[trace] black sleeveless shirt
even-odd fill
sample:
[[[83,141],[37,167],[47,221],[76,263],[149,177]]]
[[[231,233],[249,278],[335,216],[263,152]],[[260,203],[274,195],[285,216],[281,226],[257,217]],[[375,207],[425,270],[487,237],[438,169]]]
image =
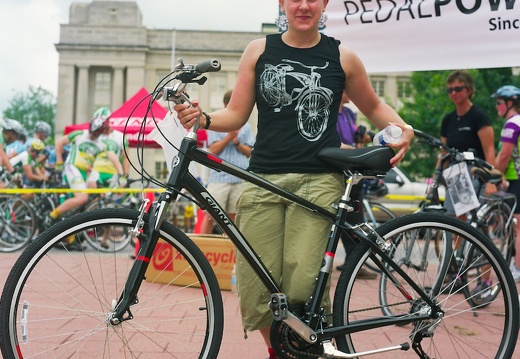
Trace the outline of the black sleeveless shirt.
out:
[[[281,40],[281,33],[266,36],[266,47],[264,52],[259,58],[255,68],[256,90],[256,102],[259,115],[257,137],[250,161],[249,170],[259,173],[309,173],[338,172],[338,170],[320,161],[316,155],[320,149],[327,147],[340,147],[340,140],[336,128],[339,107],[345,80],[345,76],[340,63],[339,48],[340,41],[322,34],[320,42],[312,48],[301,49],[288,46]]]

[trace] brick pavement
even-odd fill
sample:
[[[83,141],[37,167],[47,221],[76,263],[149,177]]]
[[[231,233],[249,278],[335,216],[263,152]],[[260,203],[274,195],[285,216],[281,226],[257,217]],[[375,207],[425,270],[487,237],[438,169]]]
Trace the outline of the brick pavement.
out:
[[[238,306],[237,296],[227,291],[223,291],[223,299],[225,308],[225,327],[222,345],[219,357],[224,359],[231,358],[245,358],[244,353],[247,353],[247,359],[264,359],[268,356],[261,337],[258,332],[248,333],[248,339],[245,341],[241,324]],[[19,253],[0,253],[0,289],[3,289],[3,285],[11,267],[14,263]],[[344,254],[341,250],[337,257],[342,260]],[[337,279],[338,272],[334,270],[334,279]],[[517,347],[520,342],[517,339]],[[335,264],[339,264],[338,259]],[[520,358],[520,354],[516,353]]]

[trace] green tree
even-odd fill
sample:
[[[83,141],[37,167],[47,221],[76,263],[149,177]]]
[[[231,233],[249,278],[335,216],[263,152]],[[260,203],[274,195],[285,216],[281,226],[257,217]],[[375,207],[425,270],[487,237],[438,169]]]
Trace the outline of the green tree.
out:
[[[406,102],[399,112],[403,119],[417,129],[434,136],[440,137],[440,126],[443,116],[456,109],[446,93],[446,78],[451,71],[425,71],[412,73],[410,80],[412,91],[412,100]],[[475,83],[475,95],[472,102],[485,110],[491,120],[495,133],[495,144],[497,144],[504,121],[497,116],[494,101],[490,96],[501,86],[507,84],[520,85],[520,76],[513,76],[511,68],[498,68],[496,69],[488,69],[468,70],[472,76]],[[430,147],[415,140],[412,146],[401,166],[413,176],[426,178],[432,175],[438,153]]]
[[[18,120],[28,131],[31,135],[37,121],[43,121],[51,125],[52,133],[48,141],[54,138],[55,119],[56,109],[56,101],[53,94],[51,92],[40,87],[36,88],[30,86],[28,92],[15,94],[13,98],[9,102],[9,106],[3,113],[3,117]]]

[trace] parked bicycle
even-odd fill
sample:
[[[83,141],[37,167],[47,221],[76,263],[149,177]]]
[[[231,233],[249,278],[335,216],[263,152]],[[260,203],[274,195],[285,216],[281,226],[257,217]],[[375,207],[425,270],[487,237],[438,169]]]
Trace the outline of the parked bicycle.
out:
[[[504,260],[482,232],[459,220],[442,214],[418,213],[390,220],[376,229],[367,224],[351,225],[345,219],[353,208],[349,200],[350,190],[362,180],[383,176],[390,168],[389,161],[395,153],[388,147],[371,147],[349,150],[334,148],[323,149],[318,156],[346,173],[346,189],[335,213],[309,202],[215,156],[197,148],[197,124],[182,141],[173,171],[164,186],[165,190],[148,210],[110,209],[82,213],[60,222],[46,231],[22,253],[9,275],[0,300],[0,344],[4,358],[49,357],[146,357],[217,358],[222,339],[224,315],[221,293],[213,270],[202,252],[186,234],[165,221],[168,206],[185,189],[196,203],[214,218],[272,294],[270,305],[273,317],[271,342],[279,358],[344,358],[383,353],[384,357],[459,358],[495,357],[511,358],[515,348],[520,320],[517,290],[510,272]],[[327,219],[331,225],[330,235],[323,255],[323,266],[316,275],[315,291],[304,305],[295,305],[289,301],[246,239],[217,202],[187,169],[191,161],[231,174],[262,187]],[[500,292],[488,306],[474,309],[456,293],[442,291],[442,284],[447,272],[446,263],[452,243],[448,238],[461,238],[468,243],[468,252],[460,272],[477,281],[482,274],[474,269],[474,263],[485,263],[489,268],[486,274],[502,287]],[[99,256],[94,253],[60,253],[52,247],[68,236],[115,225],[127,229],[140,240],[140,249],[134,262],[126,255]],[[430,262],[426,271],[405,270],[392,258],[391,245],[398,237],[426,236],[427,232],[440,233],[443,255],[440,260]],[[203,83],[202,72],[219,70],[220,62],[214,60],[196,65],[179,64],[172,75],[177,81],[172,88],[158,87],[153,96],[163,90],[167,101],[190,101],[184,89],[187,83]],[[345,236],[358,245],[349,256],[335,286],[334,301],[331,311],[321,305],[333,268],[333,258],[341,236]],[[367,260],[371,260],[399,291],[384,305],[379,303],[379,288],[371,281],[356,279],[357,274]],[[401,312],[384,315],[381,311],[385,307],[400,306]],[[163,273],[172,273],[166,280]]]
[[[441,290],[463,294],[474,309],[487,305],[492,302],[501,289],[499,284],[492,281],[486,274],[487,268],[486,263],[475,262],[475,270],[482,274],[480,280],[474,280],[469,277],[470,272],[463,274],[459,271],[468,255],[467,243],[462,239],[448,238],[441,238],[442,233],[429,233],[429,239],[408,237],[402,237],[392,244],[394,259],[406,270],[413,267],[413,271],[424,272],[428,271],[428,263],[433,260],[440,261],[442,256],[449,256],[446,262],[448,273]],[[514,250],[514,243],[516,239],[516,232],[513,214],[517,204],[515,195],[503,193],[496,193],[480,197],[481,206],[470,211],[467,216],[468,223],[479,230],[488,237],[488,241],[497,247],[507,263],[510,263]],[[421,205],[419,211],[427,213],[438,212],[444,212],[438,196],[438,187],[445,182],[442,171],[447,163],[453,164],[464,162],[472,165],[472,175],[478,179],[479,185],[477,192],[489,181],[496,184],[501,181],[501,173],[493,168],[488,163],[469,154],[461,153],[455,149],[450,148],[434,137],[415,129],[416,136],[432,147],[445,150],[435,174],[431,187],[425,201]],[[392,295],[393,286],[384,274],[380,279],[380,301],[384,306],[388,301],[388,297]],[[452,248],[448,251],[442,251],[442,241],[451,242]],[[388,314],[400,309],[395,307],[383,311]]]
[[[44,216],[54,208],[55,199],[52,194],[43,194],[39,193],[28,196],[14,195],[4,195],[0,196],[0,211],[1,215],[0,238],[0,252],[13,252],[21,249],[28,245],[33,238],[37,235],[42,227]],[[21,181],[8,179],[9,184],[8,188],[12,189],[21,187]],[[57,183],[51,175],[49,183],[51,187]],[[47,182],[42,182],[42,189],[48,186]],[[21,177],[20,173],[15,177]]]

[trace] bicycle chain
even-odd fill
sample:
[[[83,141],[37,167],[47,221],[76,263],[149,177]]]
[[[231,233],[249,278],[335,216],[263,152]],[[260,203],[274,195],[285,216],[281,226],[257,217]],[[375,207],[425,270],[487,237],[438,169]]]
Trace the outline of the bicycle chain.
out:
[[[355,313],[368,311],[380,309],[384,307],[390,307],[397,306],[405,304],[411,304],[411,301],[406,301],[402,302],[399,302],[392,304],[381,306],[383,305],[379,306],[371,307],[363,309],[353,311],[349,311],[349,313]]]
[[[300,350],[293,344],[298,344],[295,338],[290,338],[290,336],[296,336],[302,343],[306,343],[283,322],[274,322],[273,326],[277,332],[277,336],[271,337],[273,348],[277,348],[276,351],[280,358],[291,359],[303,359],[320,358],[323,354],[323,348],[321,344],[309,345],[308,350]],[[410,304],[410,301],[405,301],[383,306],[377,306],[349,312],[351,313],[355,313],[375,310],[379,310],[383,307],[391,307],[406,304]],[[318,350],[317,345],[321,347],[321,354],[314,352]]]
[[[280,358],[289,359],[307,359],[320,358],[323,354],[323,349],[321,343],[309,344],[304,340],[282,321],[278,321],[273,323],[271,330],[271,344],[276,353]],[[307,345],[307,350],[302,350],[298,349],[298,345],[302,345],[300,344]],[[273,335],[273,331],[276,331],[276,335]]]

